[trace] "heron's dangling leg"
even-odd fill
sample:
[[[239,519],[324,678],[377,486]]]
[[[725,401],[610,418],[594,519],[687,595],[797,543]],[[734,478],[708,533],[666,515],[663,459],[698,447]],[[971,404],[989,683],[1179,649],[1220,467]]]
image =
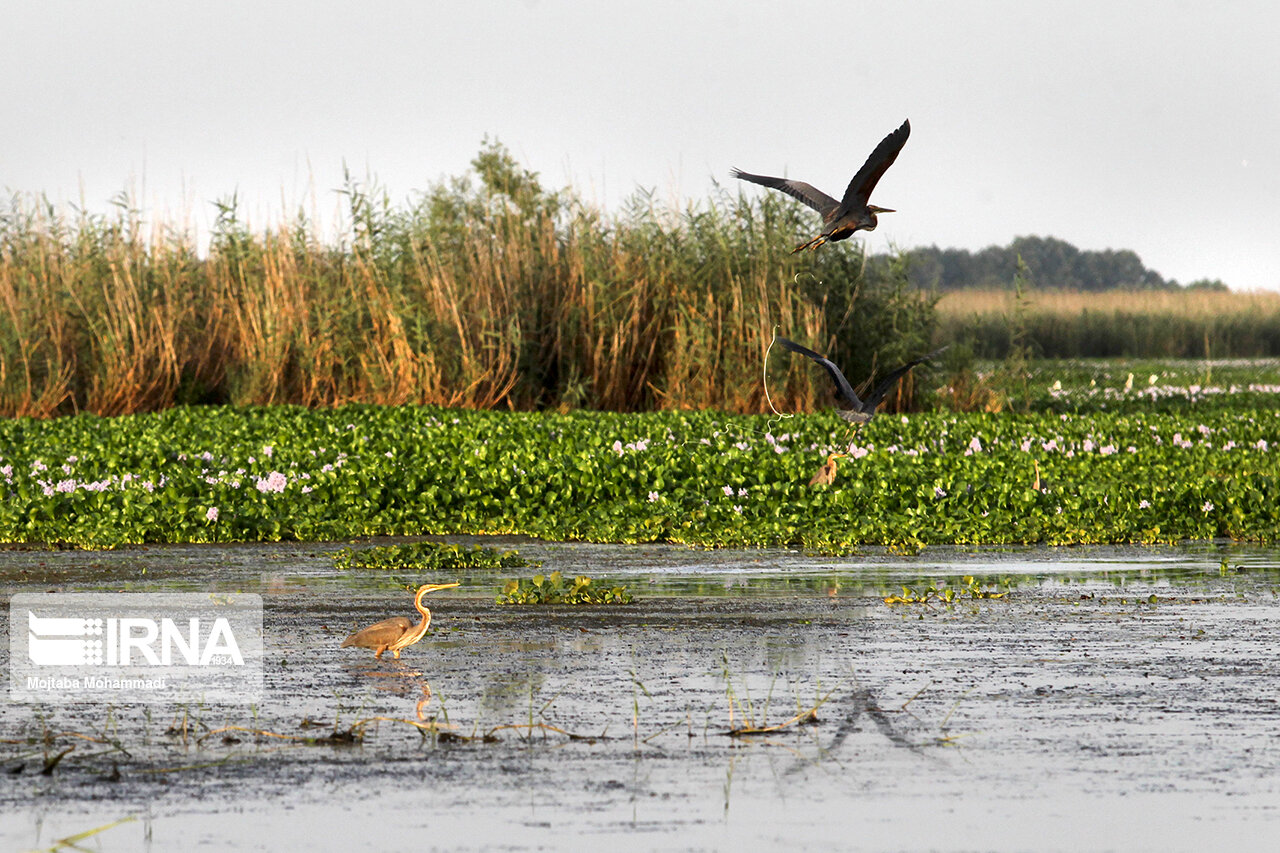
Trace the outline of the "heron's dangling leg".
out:
[[[862,423],[852,423],[850,426],[852,433],[848,440],[846,447],[849,452],[850,452],[860,432],[863,425]]]
[[[819,235],[819,236],[795,248],[792,252],[793,255],[807,249],[815,249],[827,241],[827,235]]]

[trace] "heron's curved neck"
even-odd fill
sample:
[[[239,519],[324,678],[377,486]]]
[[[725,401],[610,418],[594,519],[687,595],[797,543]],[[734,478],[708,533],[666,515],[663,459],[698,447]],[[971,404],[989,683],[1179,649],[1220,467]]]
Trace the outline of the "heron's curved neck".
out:
[[[424,636],[429,627],[431,619],[430,611],[422,605],[422,598],[430,589],[421,589],[415,597],[415,606],[421,615],[420,623],[401,639],[401,647],[407,646],[417,642]]]
[[[414,605],[426,621],[430,621],[430,612],[422,603],[423,597],[430,591],[430,587],[423,587],[416,593]]]

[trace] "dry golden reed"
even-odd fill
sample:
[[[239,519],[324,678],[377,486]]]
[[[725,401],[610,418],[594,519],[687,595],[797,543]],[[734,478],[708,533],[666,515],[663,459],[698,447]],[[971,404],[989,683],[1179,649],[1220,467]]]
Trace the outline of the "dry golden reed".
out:
[[[61,214],[42,201],[15,198],[0,216],[0,414],[44,417],[79,411],[116,415],[193,402],[330,406],[354,402],[518,409],[583,407],[616,410],[711,407],[734,412],[766,412],[762,359],[776,330],[828,350],[857,376],[928,344],[932,299],[901,285],[875,287],[863,280],[863,259],[855,245],[795,258],[786,251],[812,229],[809,212],[769,194],[749,200],[724,193],[707,203],[673,211],[638,195],[620,215],[609,217],[565,192],[547,192],[497,145],[477,156],[474,174],[436,187],[413,204],[395,209],[379,191],[347,184],[352,231],[336,244],[319,241],[305,222],[252,232],[238,220],[234,200],[222,204],[208,251],[198,251],[186,230],[160,221],[144,231],[141,213],[124,204],[110,217]],[[769,372],[774,405],[803,409],[827,399],[828,379],[805,362],[775,353]],[[885,305],[909,319],[910,335],[879,327],[872,316]]]

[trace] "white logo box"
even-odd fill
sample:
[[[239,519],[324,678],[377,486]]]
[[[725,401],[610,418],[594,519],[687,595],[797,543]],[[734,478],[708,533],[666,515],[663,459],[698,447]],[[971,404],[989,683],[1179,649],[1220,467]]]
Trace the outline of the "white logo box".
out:
[[[10,700],[58,705],[71,702],[240,704],[261,702],[263,679],[262,598],[255,594],[225,593],[24,593],[11,596],[9,610],[10,660]]]

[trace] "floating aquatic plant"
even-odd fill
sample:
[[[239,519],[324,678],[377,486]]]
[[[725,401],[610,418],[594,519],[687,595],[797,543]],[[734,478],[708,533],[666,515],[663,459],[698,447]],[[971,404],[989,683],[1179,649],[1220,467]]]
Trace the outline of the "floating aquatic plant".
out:
[[[954,586],[944,583],[940,586],[931,583],[922,588],[902,587],[902,594],[885,596],[883,600],[888,605],[925,604],[935,600],[945,604],[951,604],[963,600],[1002,599],[1008,594],[1008,590],[1001,592],[981,586],[973,576],[965,576],[959,585]]]
[[[829,553],[872,544],[910,553],[934,544],[1163,542],[1221,537],[1274,542],[1280,538],[1280,418],[1274,407],[1150,413],[929,414],[876,418],[851,441],[844,423],[827,413],[785,420],[702,411],[635,414],[465,411],[415,407],[350,406],[336,409],[195,407],[121,418],[0,419],[0,542],[104,547],[150,542],[331,541],[370,536],[526,535],[554,541],[674,542],[713,547],[788,547]],[[819,490],[806,485],[816,465],[836,452],[848,454],[834,483]]]
[[[569,581],[557,570],[547,575],[539,574],[529,578],[514,579],[507,581],[497,599],[498,604],[563,604],[574,605],[629,604],[634,600],[625,587],[617,586],[610,587],[594,586],[591,577],[578,576]]]
[[[492,547],[426,542],[381,546],[357,549],[346,548],[334,554],[334,566],[339,569],[419,569],[448,571],[538,566],[541,562],[525,560],[516,550],[500,551]]]

